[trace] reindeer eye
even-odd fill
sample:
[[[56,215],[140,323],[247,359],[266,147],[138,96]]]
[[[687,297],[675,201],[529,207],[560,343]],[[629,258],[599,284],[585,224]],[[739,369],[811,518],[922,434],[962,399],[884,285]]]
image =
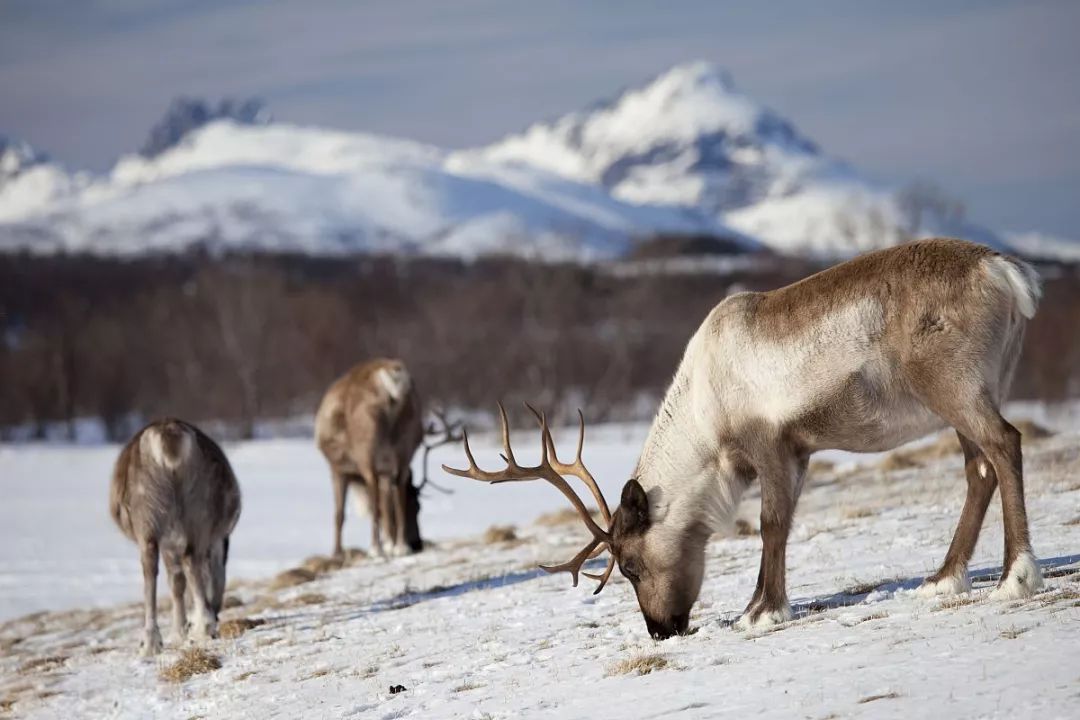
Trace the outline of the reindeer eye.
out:
[[[628,560],[620,564],[620,569],[623,575],[633,582],[637,582],[639,579],[639,565],[633,560]]]

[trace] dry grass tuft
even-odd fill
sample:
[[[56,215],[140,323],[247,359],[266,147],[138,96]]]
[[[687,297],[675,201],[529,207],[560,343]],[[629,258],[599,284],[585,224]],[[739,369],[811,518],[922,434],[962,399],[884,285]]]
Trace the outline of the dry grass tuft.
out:
[[[858,704],[864,704],[885,699],[895,699],[900,697],[899,693],[893,692],[883,694],[873,695],[857,700]]]
[[[335,557],[316,555],[305,559],[301,565],[301,567],[317,575],[323,575],[341,569],[345,563],[345,557]]]
[[[888,612],[883,611],[879,611],[866,616],[862,617],[857,620],[855,624],[859,624],[870,621],[881,619],[885,619],[889,617]]]
[[[310,592],[301,594],[291,600],[288,604],[292,606],[300,606],[320,604],[327,602],[327,597],[321,593]]]
[[[308,569],[301,567],[297,567],[285,571],[276,576],[270,584],[270,588],[275,590],[292,587],[313,581],[316,577],[315,573]]]
[[[943,598],[935,609],[939,611],[958,608],[976,603],[975,597],[969,594],[967,595],[960,595]]]
[[[490,544],[503,543],[516,541],[518,538],[515,527],[511,525],[502,526],[496,525],[488,528],[483,535],[483,543]]]
[[[870,593],[886,585],[897,582],[901,579],[899,578],[889,578],[876,581],[866,582],[858,582],[842,591],[845,595],[854,596],[866,594]]]
[[[870,517],[875,515],[874,511],[865,507],[850,507],[844,509],[842,513],[843,517],[850,520]]]
[[[248,679],[256,674],[254,671],[246,671],[234,677],[233,680],[235,682],[241,682]]]
[[[1015,639],[1017,638],[1031,629],[1030,627],[1020,628],[1014,626],[1005,630],[1000,633],[1000,637],[1004,639]]]
[[[36,658],[28,661],[21,666],[18,671],[21,674],[28,674],[36,672],[47,672],[60,667],[67,661],[67,656],[58,655]]]
[[[1068,526],[1080,525],[1080,516],[1077,516],[1063,523]]]
[[[329,675],[332,671],[328,669],[321,669],[313,672],[306,676],[300,679],[302,681],[309,680]]]
[[[484,687],[484,685],[479,683],[475,683],[470,681],[458,686],[451,690],[456,693],[464,692]]]
[[[610,665],[607,671],[607,676],[634,674],[639,676],[649,674],[655,670],[660,670],[669,666],[669,661],[663,656],[655,654],[639,654]]]
[[[1053,436],[1053,431],[1030,420],[1017,420],[1011,424],[1022,433],[1022,440],[1030,440],[1041,439]]]
[[[201,648],[196,647],[185,649],[181,654],[180,658],[173,664],[164,668],[159,675],[161,679],[169,682],[178,683],[183,682],[198,674],[209,673],[222,667],[220,659]]]
[[[223,599],[222,608],[225,609],[232,609],[243,606],[245,603],[238,596],[229,594]]]
[[[758,529],[751,523],[743,518],[739,518],[735,520],[734,529],[737,536],[742,536],[747,537],[760,535]]]
[[[928,444],[912,449],[895,451],[882,459],[878,466],[883,471],[893,471],[925,466],[934,461],[951,456],[962,457],[962,451],[958,439],[953,431],[944,431]],[[1019,420],[1011,424],[1021,432],[1024,441],[1036,440],[1052,436],[1052,431],[1029,420]]]
[[[221,639],[234,639],[239,637],[249,630],[262,625],[266,623],[266,620],[257,618],[238,618],[222,622],[219,627],[219,634]]]
[[[541,514],[534,522],[535,525],[546,526],[554,526],[581,522],[581,517],[575,509],[571,508],[564,508],[557,511]],[[595,508],[588,508],[590,514],[597,523],[603,526],[599,513]]]

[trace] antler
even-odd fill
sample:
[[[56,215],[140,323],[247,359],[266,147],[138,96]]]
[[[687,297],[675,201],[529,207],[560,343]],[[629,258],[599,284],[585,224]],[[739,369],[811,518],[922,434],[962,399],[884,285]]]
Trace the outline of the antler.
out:
[[[463,440],[462,421],[449,422],[444,412],[435,408],[431,412],[436,419],[424,428],[425,440],[422,444],[423,448],[422,465],[422,479],[417,488],[418,492],[429,484],[428,463],[430,453],[433,449],[452,442]],[[433,487],[447,494],[452,494],[453,491],[430,482]],[[441,432],[441,436],[435,441],[430,443],[426,442],[426,437],[439,436]]]
[[[565,571],[570,573],[575,587],[578,583],[578,575],[586,560],[611,547],[611,537],[608,531],[598,526],[581,500],[564,478],[564,474],[576,477],[586,484],[596,500],[605,522],[610,528],[611,518],[607,504],[594,478],[584,465],[581,456],[584,439],[584,419],[579,410],[580,429],[576,456],[572,463],[564,463],[558,459],[546,416],[526,403],[527,407],[539,421],[541,430],[541,460],[537,466],[520,466],[511,449],[509,425],[505,410],[499,402],[503,448],[502,458],[506,463],[505,470],[492,472],[481,470],[474,459],[468,440],[467,432],[463,431],[464,450],[470,466],[464,470],[442,466],[445,471],[456,476],[494,483],[517,481],[545,480],[557,488],[571,502],[594,538],[568,562],[553,566],[539,566],[550,573]],[[612,554],[605,571],[601,575],[583,574],[600,582],[593,594],[600,592],[609,578],[614,565],[614,558]]]

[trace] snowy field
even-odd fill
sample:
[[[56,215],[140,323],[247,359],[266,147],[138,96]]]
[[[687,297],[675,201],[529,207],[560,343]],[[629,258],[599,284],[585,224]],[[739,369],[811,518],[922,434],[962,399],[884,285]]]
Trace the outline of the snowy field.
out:
[[[709,717],[1075,717],[1080,703],[1080,432],[1073,428],[1044,439],[1025,439],[1026,485],[1034,546],[1047,576],[1047,589],[1029,601],[996,604],[985,597],[1001,562],[1001,511],[995,498],[972,567],[975,591],[961,598],[923,600],[912,591],[944,556],[965,493],[959,454],[925,455],[902,463],[879,458],[816,465],[800,506],[789,549],[789,593],[798,618],[770,632],[739,633],[730,626],[754,590],[760,544],[752,494],[743,505],[743,531],[719,535],[710,543],[706,583],[690,621],[693,634],[657,643],[649,638],[628,584],[617,574],[601,595],[535,569],[536,562],[567,559],[585,539],[579,521],[534,523],[538,515],[564,507],[561,495],[542,483],[493,487],[434,474],[456,494],[424,497],[421,527],[436,546],[418,556],[385,562],[361,559],[340,570],[312,560],[308,572],[270,578],[330,546],[330,487],[324,462],[308,440],[277,440],[228,445],[245,497],[230,564],[231,590],[223,621],[244,621],[234,636],[208,645],[222,667],[177,684],[158,677],[180,654],[170,645],[157,660],[138,659],[140,580],[134,548],[113,528],[106,509],[107,483],[116,447],[8,446],[0,449],[0,616],[34,614],[0,624],[0,713],[27,717],[326,718]],[[591,430],[585,458],[612,498],[635,462],[645,429],[635,426]],[[347,544],[366,548],[368,524],[351,516],[346,525]],[[491,525],[516,525],[515,540],[486,542],[481,535]],[[444,448],[432,460],[459,462],[458,448]],[[536,435],[516,435],[522,461]],[[480,439],[478,460],[492,464],[493,450]],[[170,614],[159,613],[167,637]]]

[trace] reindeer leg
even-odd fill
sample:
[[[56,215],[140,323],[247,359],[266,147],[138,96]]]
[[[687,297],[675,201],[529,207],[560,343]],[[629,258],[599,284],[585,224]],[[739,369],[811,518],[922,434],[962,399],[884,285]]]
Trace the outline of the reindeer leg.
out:
[[[335,470],[332,473],[332,482],[334,498],[334,515],[333,519],[334,525],[333,556],[339,558],[344,556],[342,541],[342,533],[345,516],[345,504],[348,481],[347,477],[342,473]]]
[[[169,578],[172,602],[173,627],[170,636],[170,642],[176,645],[181,645],[187,639],[188,631],[185,601],[186,581],[179,559],[173,550],[168,550],[163,553],[164,564]]]
[[[990,597],[997,599],[1014,599],[1028,597],[1044,585],[1041,572],[1031,548],[1024,498],[1022,467],[1021,434],[1000,415],[997,405],[992,399],[998,395],[988,387],[971,381],[969,391],[957,399],[955,390],[951,393],[941,392],[934,385],[936,376],[917,378],[920,400],[968,439],[986,459],[997,480],[1002,502],[1005,543],[1002,578]]]
[[[188,584],[191,588],[193,617],[190,635],[193,640],[200,641],[211,639],[217,636],[217,624],[212,612],[208,605],[207,580],[210,574],[208,565],[209,561],[208,552],[196,552],[189,545],[182,558],[182,568]]]
[[[140,655],[147,657],[155,655],[162,650],[162,641],[157,621],[157,606],[156,599],[159,552],[158,544],[155,539],[149,539],[141,542],[140,551],[144,583],[144,631],[143,638],[140,648]]]
[[[386,558],[382,543],[382,504],[382,483],[376,473],[372,473],[368,483],[369,501],[371,516],[371,555],[381,558]]]
[[[791,619],[792,613],[786,594],[786,548],[798,492],[801,488],[806,465],[805,459],[796,461],[786,458],[759,469],[762,499],[761,518],[762,554],[755,593],[743,614],[735,624],[736,629],[745,630],[757,627],[769,627]]]
[[[987,508],[997,486],[997,478],[993,468],[984,454],[969,438],[959,432],[957,434],[963,450],[965,461],[965,474],[967,482],[967,495],[955,533],[941,568],[935,573],[926,579],[917,592],[922,596],[953,595],[970,591],[970,583],[967,573],[967,567],[976,545]]]
[[[394,499],[394,506],[396,523],[395,530],[395,552],[399,555],[410,555],[410,549],[406,539],[406,506],[408,502],[408,486],[410,479],[407,469],[402,471],[395,486]]]

